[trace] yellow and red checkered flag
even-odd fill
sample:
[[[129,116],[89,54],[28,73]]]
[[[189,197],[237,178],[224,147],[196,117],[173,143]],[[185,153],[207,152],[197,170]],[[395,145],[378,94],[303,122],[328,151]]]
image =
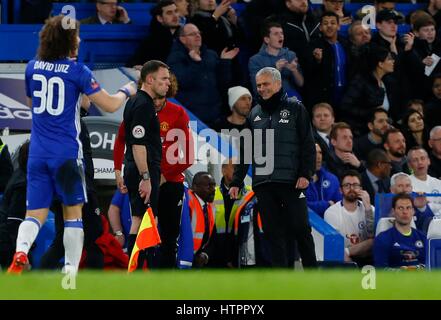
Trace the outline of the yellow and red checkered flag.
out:
[[[134,247],[131,254],[128,266],[128,272],[132,272],[137,268],[139,252],[142,250],[155,246],[161,243],[161,241],[158,230],[156,224],[152,209],[149,207],[144,215],[139,229]]]

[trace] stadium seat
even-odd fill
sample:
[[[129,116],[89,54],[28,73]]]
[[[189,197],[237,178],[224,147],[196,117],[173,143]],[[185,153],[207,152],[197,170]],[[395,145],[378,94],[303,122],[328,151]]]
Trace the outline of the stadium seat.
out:
[[[428,244],[426,258],[426,266],[429,270],[435,268],[441,268],[441,219],[435,217],[429,225],[427,237],[428,241]]]
[[[388,230],[389,229],[393,226],[395,219],[394,217],[383,217],[385,218],[380,218],[377,224],[375,236],[377,236],[381,233]]]
[[[377,224],[375,236],[377,236],[381,233],[385,231],[386,231],[392,227],[393,227],[395,219],[394,217],[382,217],[384,218],[380,218]],[[414,220],[412,220],[411,227],[416,229],[416,226]]]
[[[80,36],[82,40],[81,46],[79,53],[78,60],[91,66],[95,63],[100,62],[109,62],[114,63],[118,62],[123,65],[133,53],[148,33],[148,27],[140,25],[112,25],[108,26],[94,25],[83,25],[80,30]],[[40,25],[0,25],[0,42],[10,44],[0,48],[0,61],[27,61],[32,59],[35,55],[38,45],[38,34],[42,26]]]

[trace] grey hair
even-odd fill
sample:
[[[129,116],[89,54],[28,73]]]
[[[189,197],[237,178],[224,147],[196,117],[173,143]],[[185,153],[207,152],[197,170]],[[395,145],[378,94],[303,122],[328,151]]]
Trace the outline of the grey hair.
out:
[[[430,139],[433,139],[435,135],[436,131],[441,129],[441,126],[439,125],[434,127],[433,127],[430,132]]]
[[[392,176],[390,180],[390,186],[392,187],[396,185],[398,179],[405,177],[406,178],[410,180],[408,181],[411,181],[410,176],[407,174],[403,172],[399,172],[392,175]]]
[[[280,71],[275,68],[271,67],[265,67],[263,68],[257,72],[256,77],[260,76],[264,74],[270,75],[272,77],[273,81],[277,81],[281,82],[282,80]]]

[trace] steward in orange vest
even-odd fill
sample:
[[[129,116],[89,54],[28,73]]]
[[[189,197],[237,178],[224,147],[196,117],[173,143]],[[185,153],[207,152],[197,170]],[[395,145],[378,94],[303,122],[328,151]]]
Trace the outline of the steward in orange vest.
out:
[[[193,251],[194,255],[193,264],[194,267],[202,267],[206,265],[213,254],[214,248],[214,239],[216,232],[215,226],[214,207],[213,201],[214,199],[216,183],[213,177],[207,172],[199,172],[193,177],[192,190],[188,190],[189,200],[189,209],[193,239]]]
[[[268,244],[264,237],[261,218],[257,208],[257,200],[253,191],[249,191],[242,200],[240,205],[237,209],[232,230],[233,238],[229,252],[230,256],[230,264],[235,267],[241,268],[254,267],[270,267],[270,249]]]

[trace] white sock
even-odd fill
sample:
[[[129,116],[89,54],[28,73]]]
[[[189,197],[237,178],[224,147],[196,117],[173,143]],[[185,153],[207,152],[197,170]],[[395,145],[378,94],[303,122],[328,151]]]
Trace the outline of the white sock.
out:
[[[65,250],[65,264],[66,270],[73,267],[76,273],[78,269],[82,253],[84,237],[82,219],[75,220],[65,220],[64,227],[64,233],[63,242]]]
[[[23,252],[27,254],[29,251],[39,232],[41,226],[39,221],[35,218],[31,217],[27,217],[20,225],[18,230],[18,234],[16,244],[16,252]]]

